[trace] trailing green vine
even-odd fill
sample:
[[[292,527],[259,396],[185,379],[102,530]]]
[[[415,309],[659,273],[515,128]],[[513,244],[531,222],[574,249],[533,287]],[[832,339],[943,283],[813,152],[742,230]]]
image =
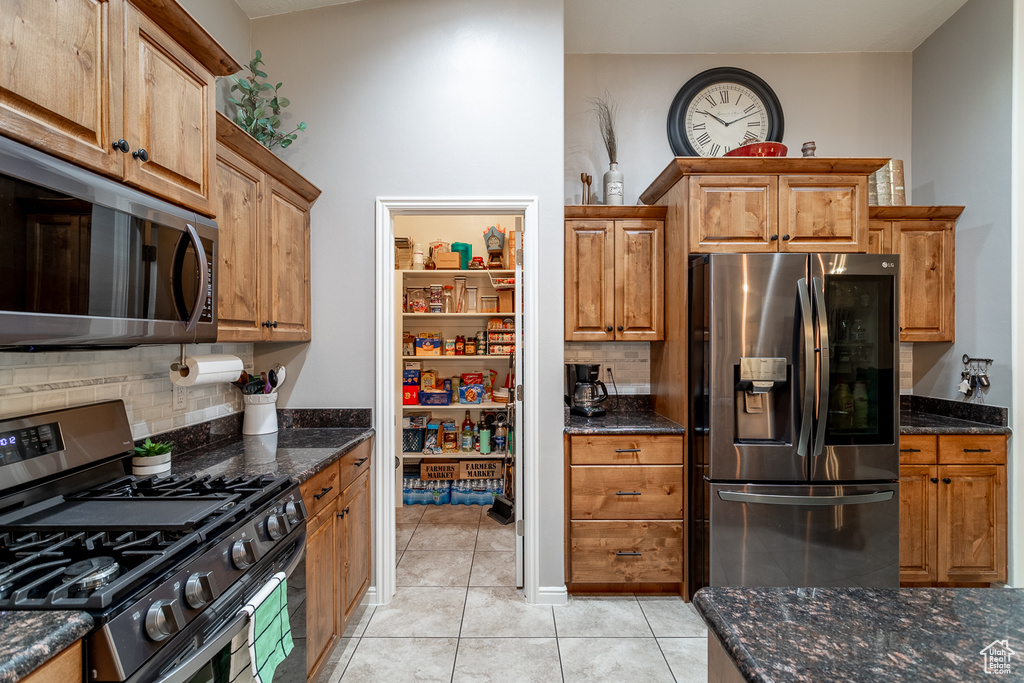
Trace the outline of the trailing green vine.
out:
[[[264,64],[260,50],[256,50],[255,56],[248,64],[250,75],[244,78],[234,75],[229,76],[232,83],[231,92],[241,92],[239,99],[228,97],[228,101],[238,106],[233,121],[270,150],[278,144],[282,148],[288,147],[297,137],[298,132],[306,130],[306,122],[301,122],[290,132],[281,132],[281,110],[290,104],[289,99],[279,96],[279,90],[284,83],[271,84],[259,79],[267,79],[267,74],[259,68]]]

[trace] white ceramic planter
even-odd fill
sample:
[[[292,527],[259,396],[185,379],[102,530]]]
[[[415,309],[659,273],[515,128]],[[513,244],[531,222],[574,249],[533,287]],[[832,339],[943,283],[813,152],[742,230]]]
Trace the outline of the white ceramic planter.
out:
[[[149,476],[159,474],[169,473],[171,469],[171,453],[152,456],[132,456],[132,474],[138,476]]]

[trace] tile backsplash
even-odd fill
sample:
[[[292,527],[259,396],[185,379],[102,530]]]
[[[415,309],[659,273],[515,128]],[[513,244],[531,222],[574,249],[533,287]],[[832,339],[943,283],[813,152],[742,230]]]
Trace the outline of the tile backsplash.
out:
[[[226,383],[186,388],[188,407],[176,413],[172,405],[172,386],[168,378],[169,366],[180,354],[179,345],[159,345],[117,350],[62,351],[27,353],[0,352],[0,418],[9,417],[123,398],[135,439],[241,412],[243,408],[240,390]],[[186,346],[188,355],[231,354],[240,357],[246,369],[252,369],[253,345],[240,344],[200,344]]]
[[[900,343],[899,348],[899,393],[905,395],[913,393],[913,343]]]
[[[608,377],[607,368],[611,367],[615,386],[620,394],[651,394],[650,373],[650,342],[564,342],[564,363],[576,363],[601,364],[601,379],[607,386],[609,393],[614,393],[615,389]]]

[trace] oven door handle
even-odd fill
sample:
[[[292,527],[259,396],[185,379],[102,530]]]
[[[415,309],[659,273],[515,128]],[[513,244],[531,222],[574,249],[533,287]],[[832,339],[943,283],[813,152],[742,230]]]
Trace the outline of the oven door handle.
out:
[[[186,683],[208,664],[211,655],[227,645],[238,635],[247,629],[250,617],[246,612],[242,611],[230,622],[197,651],[193,653],[176,667],[157,680],[156,683]],[[291,576],[297,566],[305,555],[304,549],[296,554],[284,571],[287,576]]]

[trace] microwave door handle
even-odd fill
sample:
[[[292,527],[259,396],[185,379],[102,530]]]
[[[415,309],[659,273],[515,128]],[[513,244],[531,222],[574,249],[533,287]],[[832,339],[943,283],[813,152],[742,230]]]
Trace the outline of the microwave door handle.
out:
[[[813,455],[816,457],[821,455],[824,444],[824,435],[829,403],[830,369],[830,349],[828,329],[828,318],[825,303],[822,278],[812,278],[816,307],[816,318],[819,338],[820,376],[820,382],[817,429],[815,434]]]
[[[192,313],[186,323],[186,333],[194,330],[203,311],[203,303],[207,294],[208,274],[209,266],[205,251],[200,238],[194,226],[190,224],[186,224],[189,236],[195,248],[199,264],[197,278],[198,278],[197,293]]]
[[[814,338],[812,320],[812,313],[809,289],[805,278],[801,278],[797,284],[800,312],[799,332],[802,336],[804,347],[804,385],[802,394],[803,402],[800,430],[797,445],[797,454],[802,457],[807,457],[809,450],[810,437],[812,433],[813,402],[814,396],[814,373],[815,365]]]

